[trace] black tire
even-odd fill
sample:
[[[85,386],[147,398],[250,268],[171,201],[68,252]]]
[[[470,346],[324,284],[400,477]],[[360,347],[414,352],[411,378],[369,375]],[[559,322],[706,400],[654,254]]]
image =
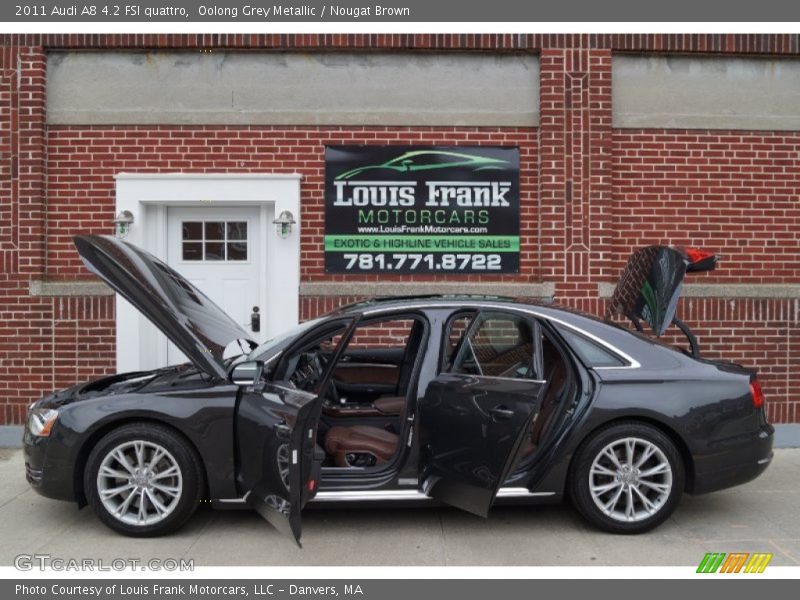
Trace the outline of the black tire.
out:
[[[574,458],[568,481],[568,492],[573,504],[581,515],[593,525],[607,532],[618,534],[636,534],[648,531],[658,526],[668,518],[675,509],[683,492],[685,479],[685,467],[680,453],[671,439],[656,427],[638,421],[627,421],[614,424],[595,432],[581,444]],[[610,443],[619,442],[627,438],[633,438],[646,441],[657,447],[666,458],[671,470],[671,488],[651,516],[638,520],[624,521],[606,514],[595,501],[590,490],[590,470],[595,459]],[[601,501],[611,497],[616,493],[616,489],[601,497]],[[645,508],[637,496],[632,494],[640,509]],[[607,481],[613,482],[614,478],[608,477]],[[625,503],[626,498],[622,498],[620,502]],[[626,495],[628,488],[623,486]],[[639,488],[646,491],[644,487]]]
[[[138,537],[153,537],[168,534],[177,530],[190,518],[199,505],[205,489],[203,470],[200,460],[191,446],[178,434],[167,427],[151,423],[131,423],[113,430],[104,436],[95,446],[88,457],[84,472],[84,489],[89,505],[102,522],[112,529],[127,536]],[[122,443],[140,441],[156,444],[167,450],[179,468],[182,481],[181,490],[170,513],[157,523],[136,525],[125,522],[114,516],[102,502],[98,488],[98,473],[105,457]]]

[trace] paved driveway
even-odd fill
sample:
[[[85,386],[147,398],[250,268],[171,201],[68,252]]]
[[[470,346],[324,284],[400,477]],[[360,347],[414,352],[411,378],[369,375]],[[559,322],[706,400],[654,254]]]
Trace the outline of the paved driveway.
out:
[[[11,565],[16,554],[49,553],[52,557],[71,558],[193,558],[196,565],[621,565],[696,565],[707,551],[774,552],[773,565],[800,565],[800,449],[777,450],[774,463],[760,479],[738,488],[701,497],[685,497],[672,519],[653,532],[639,536],[611,536],[588,528],[568,506],[500,507],[487,521],[449,508],[356,509],[311,509],[304,514],[304,549],[300,550],[250,511],[215,511],[202,507],[185,528],[171,537],[156,539],[132,539],[119,536],[101,525],[88,509],[79,511],[73,504],[44,499],[29,489],[24,477],[21,450],[0,450],[0,565]]]

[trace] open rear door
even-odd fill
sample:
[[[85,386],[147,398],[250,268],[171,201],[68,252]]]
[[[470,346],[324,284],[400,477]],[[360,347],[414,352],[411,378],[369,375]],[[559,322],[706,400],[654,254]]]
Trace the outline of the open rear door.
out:
[[[542,379],[540,331],[538,323],[523,316],[501,312],[486,312],[478,315],[459,342],[459,349],[448,373],[443,373],[430,383],[419,408],[419,422],[421,442],[420,469],[420,483],[422,491],[431,497],[480,516],[486,517],[500,487],[515,467],[537,416],[546,385]]]
[[[322,399],[317,395],[277,384],[268,384],[244,388],[237,408],[236,427],[239,466],[238,473],[239,482],[246,491],[246,501],[277,529],[300,544],[301,530],[300,513],[307,501],[315,495],[322,460],[315,452],[316,429],[321,409]]]

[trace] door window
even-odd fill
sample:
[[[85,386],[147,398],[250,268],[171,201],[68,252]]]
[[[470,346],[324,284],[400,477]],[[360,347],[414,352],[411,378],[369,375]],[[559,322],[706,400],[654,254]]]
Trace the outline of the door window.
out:
[[[181,225],[182,235],[182,260],[195,262],[204,261],[246,261],[248,257],[248,234],[246,221],[182,221]]]
[[[534,366],[534,338],[533,325],[529,320],[516,315],[500,313],[482,313],[466,332],[450,369],[451,373],[520,379],[536,379],[536,372]]]

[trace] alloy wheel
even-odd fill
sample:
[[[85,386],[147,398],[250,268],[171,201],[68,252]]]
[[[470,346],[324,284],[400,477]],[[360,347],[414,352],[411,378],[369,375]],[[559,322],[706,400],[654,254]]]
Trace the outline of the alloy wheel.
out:
[[[180,467],[172,454],[164,447],[151,441],[135,440],[125,442],[118,445],[105,455],[97,473],[97,489],[99,497],[104,507],[115,519],[134,526],[152,525],[165,519],[174,511],[180,500],[183,490],[183,478]]]
[[[279,475],[287,491],[290,489],[289,476],[290,478],[290,453],[288,444],[283,444],[278,448],[277,457],[277,464]]]
[[[673,483],[673,472],[665,453],[655,444],[645,439],[634,437],[628,437],[615,440],[605,446],[594,458],[589,471],[589,491],[596,506],[607,516],[619,522],[636,522],[645,520],[659,512],[669,498]]]

